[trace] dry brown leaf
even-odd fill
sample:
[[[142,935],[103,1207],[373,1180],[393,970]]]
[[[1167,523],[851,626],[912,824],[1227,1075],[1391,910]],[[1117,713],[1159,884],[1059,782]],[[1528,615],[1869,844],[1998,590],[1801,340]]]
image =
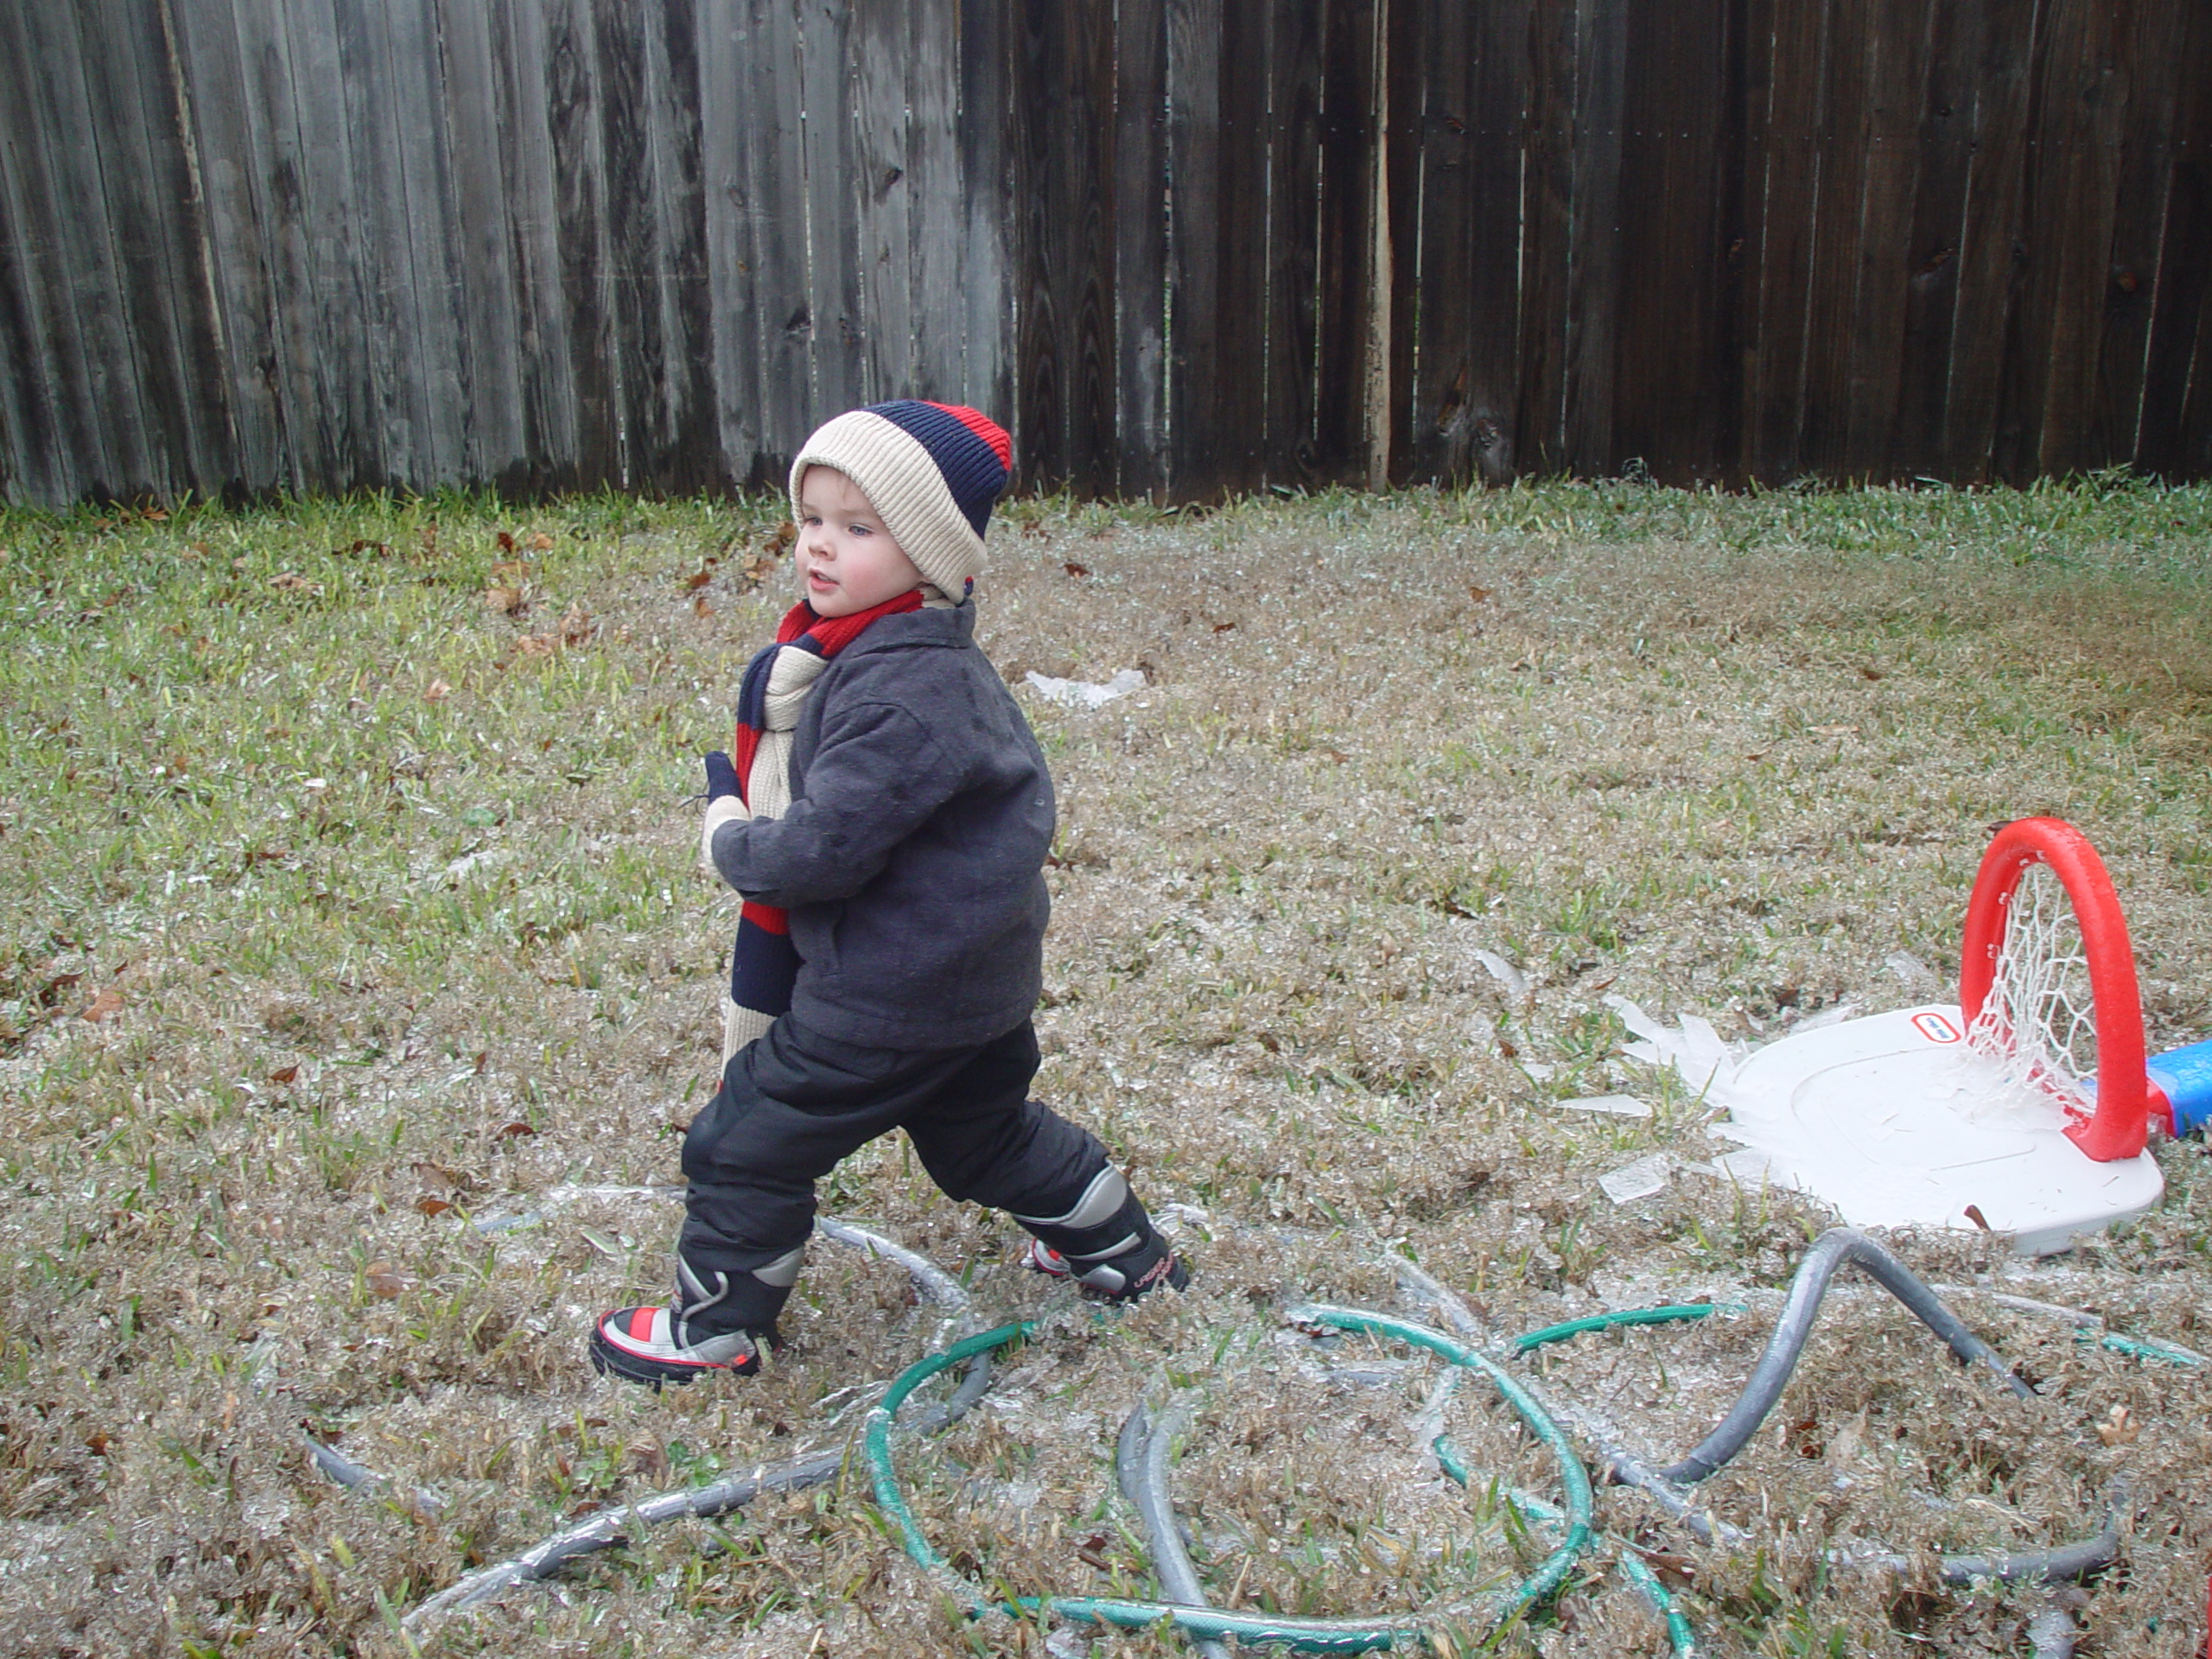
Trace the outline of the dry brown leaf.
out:
[[[496,1137],[512,1137],[535,1135],[536,1131],[532,1126],[521,1121],[510,1121],[499,1128],[494,1133]]]
[[[714,608],[703,593],[694,596],[693,607],[695,615],[703,618],[712,616],[715,613]]]
[[[526,566],[518,559],[496,563],[493,569],[493,575],[509,582],[518,582],[528,574]]]
[[[683,584],[685,591],[695,591],[707,585],[712,579],[712,570],[703,569],[686,579]]]
[[[532,551],[550,551],[555,544],[554,539],[550,534],[541,531],[533,534],[529,537],[528,545]]]
[[[780,522],[763,543],[774,551],[779,551],[791,546],[797,540],[798,531],[795,524],[788,518]]]
[[[378,1262],[369,1265],[365,1274],[365,1285],[374,1295],[385,1300],[395,1299],[414,1287],[417,1281],[413,1275],[394,1269],[389,1262]]]
[[[509,532],[502,531],[497,533],[495,537],[496,544],[501,552],[512,554],[516,550],[515,537]]]
[[[269,585],[273,588],[283,591],[307,592],[318,593],[321,591],[321,584],[316,583],[295,572],[285,571],[270,579]]]
[[[1212,624],[1212,632],[1217,635],[1233,630],[1238,626],[1235,620]]]
[[[424,692],[424,699],[433,702],[443,701],[452,694],[452,687],[442,678],[433,680]]]
[[[524,592],[520,588],[508,585],[494,585],[485,589],[483,599],[487,608],[511,616],[519,614],[525,607],[526,602]]]
[[[449,1211],[454,1207],[451,1202],[425,1194],[416,1201],[414,1207],[418,1212],[429,1217],[433,1217]]]
[[[1066,574],[1071,577],[1079,578],[1087,577],[1090,574],[1089,568],[1075,562],[1065,562],[1064,566]]]
[[[95,1023],[104,1021],[119,1012],[124,1004],[119,988],[111,984],[100,991],[83,1013],[82,1019]]]
[[[558,625],[562,639],[569,646],[582,645],[589,639],[596,631],[596,626],[589,613],[578,603],[573,601],[561,618]]]
[[[1468,590],[1471,599],[1478,604],[1492,595],[1493,589],[1477,585],[1471,585]]]
[[[557,648],[559,642],[551,637],[538,635],[522,635],[514,641],[515,647],[521,654],[535,656],[551,655]]]
[[[296,1063],[279,1069],[269,1074],[268,1081],[281,1085],[289,1085],[296,1080],[300,1068]]]

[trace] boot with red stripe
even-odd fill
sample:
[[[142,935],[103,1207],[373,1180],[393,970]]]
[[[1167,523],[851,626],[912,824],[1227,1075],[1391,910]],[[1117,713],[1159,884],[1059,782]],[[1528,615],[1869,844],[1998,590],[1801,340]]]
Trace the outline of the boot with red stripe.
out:
[[[697,1268],[678,1255],[677,1297],[670,1305],[630,1306],[603,1315],[594,1329],[589,1357],[599,1372],[658,1388],[667,1383],[686,1384],[703,1374],[752,1375],[760,1369],[762,1346],[774,1340],[776,1316],[790,1293],[804,1255],[803,1246],[760,1268],[735,1273]]]
[[[1073,1279],[1088,1298],[1111,1302],[1131,1302],[1160,1287],[1180,1291],[1189,1284],[1189,1270],[1159,1232],[1119,1172],[1109,1167],[1100,1171],[1070,1209],[1049,1217],[1014,1216],[1033,1236],[1024,1261],[1031,1269],[1051,1276]]]

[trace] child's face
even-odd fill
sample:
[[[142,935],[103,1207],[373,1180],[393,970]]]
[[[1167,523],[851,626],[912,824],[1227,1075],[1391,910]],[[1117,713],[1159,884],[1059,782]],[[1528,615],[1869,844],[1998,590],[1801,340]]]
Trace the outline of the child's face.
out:
[[[804,594],[816,613],[826,618],[847,616],[873,607],[922,585],[925,579],[893,538],[858,486],[846,474],[829,467],[812,466],[801,479],[798,564]]]

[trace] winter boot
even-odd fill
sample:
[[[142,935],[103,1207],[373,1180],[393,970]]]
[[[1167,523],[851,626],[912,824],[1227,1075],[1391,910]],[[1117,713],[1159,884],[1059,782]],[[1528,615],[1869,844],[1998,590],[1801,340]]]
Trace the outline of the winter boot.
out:
[[[1119,1172],[1109,1166],[1095,1177],[1074,1206],[1062,1215],[1048,1217],[1014,1216],[1034,1236],[1024,1261],[1033,1269],[1052,1276],[1073,1278],[1088,1297],[1112,1302],[1129,1302],[1163,1285],[1179,1292],[1189,1283],[1189,1271],[1154,1227],[1147,1214]]]
[[[590,1360],[600,1372],[658,1388],[665,1382],[684,1383],[711,1371],[749,1376],[760,1370],[761,1344],[776,1342],[776,1318],[789,1296],[804,1256],[804,1244],[759,1268],[735,1273],[697,1268],[678,1254],[676,1298],[665,1306],[643,1306],[620,1309],[603,1316],[594,1327],[590,1344]]]

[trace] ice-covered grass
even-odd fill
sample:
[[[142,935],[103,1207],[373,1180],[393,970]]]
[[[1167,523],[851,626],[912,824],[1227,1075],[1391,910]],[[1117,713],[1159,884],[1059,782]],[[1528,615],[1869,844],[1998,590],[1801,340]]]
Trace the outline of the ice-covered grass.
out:
[[[854,1159],[823,1196],[965,1274],[984,1315],[1047,1319],[968,1423],[901,1458],[918,1514],[947,1558],[1014,1593],[1145,1592],[1133,1522],[1110,1500],[1112,1438],[1140,1392],[1193,1409],[1177,1496],[1216,1600],[1300,1613],[1405,1611],[1518,1574],[1548,1548],[1491,1495],[1441,1484],[1415,1433],[1437,1379],[1402,1351],[1288,1336],[1275,1315],[1295,1298],[1398,1306],[1390,1256],[1412,1254],[1503,1336],[1603,1307],[1718,1295],[1745,1315],[1582,1341],[1527,1365],[1663,1457],[1687,1450],[1728,1403],[1818,1214],[1697,1172],[1720,1150],[1696,1101],[1622,1058],[1611,995],[1753,1041],[1847,1000],[1872,1009],[1937,994],[1989,826],[2035,811],[2073,818],[2104,851],[2133,925],[2154,1046],[2212,1033],[2212,493],[2104,481],[2024,493],[1873,492],[1726,498],[1607,485],[1270,500],[1184,514],[1019,500],[1001,513],[981,632],[1052,755],[1062,796],[1039,1091],[1104,1134],[1155,1201],[1183,1205],[1198,1288],[1103,1324],[1014,1268],[1008,1225],[937,1197],[894,1140]],[[655,1396],[592,1379],[581,1357],[590,1314],[662,1286],[674,1207],[658,1198],[582,1194],[531,1228],[485,1236],[467,1224],[553,1186],[664,1184],[715,1061],[726,902],[692,866],[696,754],[725,741],[734,673],[785,601],[773,505],[582,499],[524,510],[464,499],[0,521],[0,1650],[29,1654],[404,1652],[396,1619],[468,1566],[516,1553],[583,1510],[840,1440],[936,1326],[897,1268],[818,1244],[769,1376]],[[1754,1548],[1701,1548],[1630,1492],[1600,1491],[1602,1522],[1648,1548],[1716,1654],[2018,1653],[2043,1597],[1831,1572],[1824,1550],[2034,1548],[2093,1532],[2110,1474],[2135,1480],[2126,1560],[2078,1610],[2101,1652],[2179,1656],[2201,1644],[2209,1379],[2076,1344],[2063,1328],[1978,1299],[1961,1312],[2044,1389],[2025,1408],[1967,1379],[1886,1299],[1836,1298],[1798,1383],[1712,1496]],[[899,1555],[859,1478],[645,1541],[422,1637],[427,1651],[776,1655],[1045,1650],[1046,1631],[964,1630]],[[2108,1243],[2029,1268],[1974,1236],[1902,1241],[1926,1277],[1991,1283],[2203,1348],[2211,1185],[2197,1144],[2165,1147],[2167,1205]],[[1593,1568],[1505,1651],[1656,1652],[1659,1628],[1618,1580]],[[1476,1468],[1540,1483],[1546,1465],[1476,1384],[1446,1414]],[[1135,667],[1146,687],[1088,712],[1036,696],[1027,673],[1101,683]],[[393,1484],[346,1497],[308,1461],[302,1423]],[[1658,1195],[1615,1205],[1599,1179],[1662,1152],[1676,1171]],[[1561,1101],[1626,1092],[1652,1116],[1559,1110]],[[1100,1640],[1099,1654],[1176,1651],[1171,1637]]]

